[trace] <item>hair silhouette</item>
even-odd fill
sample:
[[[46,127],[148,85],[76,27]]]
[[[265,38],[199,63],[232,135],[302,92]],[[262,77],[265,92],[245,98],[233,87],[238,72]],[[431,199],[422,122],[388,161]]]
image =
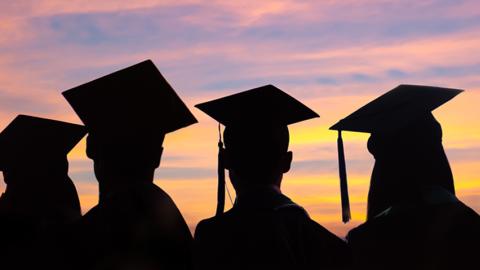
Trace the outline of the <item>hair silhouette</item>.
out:
[[[372,174],[368,200],[368,209],[367,218],[374,217],[392,205],[416,196],[427,186],[440,186],[455,195],[452,171],[442,145],[442,130],[440,125],[431,114],[427,114],[423,117],[420,117],[410,125],[393,133],[373,133],[368,141],[368,149],[375,158],[375,165]]]
[[[354,267],[361,269],[467,269],[471,264],[476,264],[471,246],[480,241],[480,216],[456,198],[452,173],[442,145],[442,131],[440,125],[430,113],[419,117],[405,128],[389,133],[376,132],[371,135],[368,142],[368,150],[375,156],[375,161],[368,198],[368,207],[367,222],[350,231],[347,237],[354,254]]]

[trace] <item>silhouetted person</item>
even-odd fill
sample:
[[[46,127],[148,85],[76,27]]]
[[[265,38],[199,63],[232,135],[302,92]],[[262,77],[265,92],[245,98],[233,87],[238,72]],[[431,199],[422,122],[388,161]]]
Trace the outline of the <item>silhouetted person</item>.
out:
[[[20,269],[48,267],[50,269],[63,269],[64,265],[61,246],[65,244],[62,240],[66,227],[79,220],[81,216],[79,199],[75,188],[68,174],[68,167],[67,154],[86,133],[83,126],[52,120],[23,115],[19,115],[0,133],[0,147],[2,151],[0,159],[0,165],[7,188],[0,198],[0,230],[3,238],[0,244],[0,269]]]
[[[160,73],[152,62],[148,60],[64,92],[65,97],[87,127],[89,134],[87,138],[87,154],[94,162],[95,175],[99,183],[100,198],[99,203],[84,216],[79,226],[83,250],[78,251],[79,269],[186,269],[191,267],[192,236],[186,223],[172,199],[161,189],[153,183],[155,170],[159,165],[163,149],[162,146],[165,134],[190,125],[197,121]]]
[[[202,221],[198,224],[195,234],[195,264],[198,269],[272,269],[276,268],[291,269],[313,268],[318,269],[337,269],[349,263],[349,253],[346,243],[310,218],[306,211],[281,192],[282,175],[289,171],[292,160],[292,152],[288,150],[289,140],[288,125],[319,116],[315,112],[274,86],[268,85],[197,105],[199,109],[226,126],[224,134],[225,148],[220,151],[219,205],[216,216]],[[223,194],[222,163],[229,172],[230,179],[237,195],[233,208],[223,214]]]
[[[460,90],[424,86],[400,85],[355,112],[335,125],[332,129],[368,132],[372,134],[368,142],[368,149],[375,159],[375,165],[372,173],[368,201],[367,222],[350,231],[347,237],[354,254],[355,268],[362,269],[474,269],[478,268],[477,250],[471,248],[480,242],[480,218],[478,214],[460,201],[455,195],[453,176],[442,145],[442,128],[430,112],[457,95]]]

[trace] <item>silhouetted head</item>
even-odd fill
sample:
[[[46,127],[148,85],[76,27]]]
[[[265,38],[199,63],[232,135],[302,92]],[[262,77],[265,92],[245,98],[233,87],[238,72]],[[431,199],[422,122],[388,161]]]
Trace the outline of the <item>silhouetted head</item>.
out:
[[[153,181],[153,176],[155,169],[159,166],[163,150],[162,145],[164,138],[163,134],[152,133],[157,136],[117,136],[113,138],[107,138],[90,134],[87,138],[87,156],[93,160],[95,172],[98,181],[108,187],[119,185],[132,184],[141,181],[145,181],[149,182]]]
[[[30,212],[32,207],[36,207],[51,196],[58,196],[62,194],[56,194],[58,188],[64,184],[63,182],[68,175],[68,162],[66,157],[55,157],[49,156],[43,157],[39,155],[31,155],[26,158],[18,158],[13,162],[9,162],[3,166],[2,170],[4,180],[6,184],[6,194],[11,202],[15,202],[13,207],[18,209],[23,208],[28,208]],[[49,209],[43,209],[46,211]]]
[[[225,126],[224,136],[226,149],[220,155],[219,164],[228,169],[231,181],[238,193],[253,188],[271,185],[280,186],[282,175],[289,171],[292,159],[292,152],[288,151],[289,139],[288,125],[319,116],[299,101],[272,85],[267,85],[196,105],[201,110]],[[222,178],[220,173],[218,181],[222,182]],[[221,183],[219,193],[223,192]],[[219,169],[223,173],[223,168]]]
[[[292,152],[288,151],[289,139],[289,134],[287,126],[259,127],[252,130],[250,126],[230,126],[225,129],[224,135],[225,145],[225,167],[229,170],[229,174],[233,184],[237,189],[241,186],[248,188],[249,187],[275,185],[279,187],[283,174],[289,171],[292,159]]]
[[[19,170],[25,170],[25,174],[32,173],[28,168],[36,169],[38,171],[54,172],[59,171],[65,174],[68,167],[66,157],[71,150],[86,134],[86,130],[83,126],[65,122],[25,115],[18,115],[0,134],[0,149],[2,149],[0,156],[0,169]]]
[[[159,165],[162,152],[162,146],[165,134],[172,132],[197,122],[195,118],[162,75],[151,60],[147,60],[81,85],[66,91],[62,93],[90,132],[87,141],[87,155],[94,160],[95,172],[100,184],[100,190],[101,194],[115,188],[139,182],[153,181],[153,172]]]
[[[16,185],[21,185],[25,184],[33,186],[42,186],[44,185],[43,181],[35,181],[32,179],[41,179],[47,176],[50,176],[57,179],[68,174],[68,161],[66,156],[44,156],[35,154],[22,158],[16,158],[14,162],[6,162],[2,168],[4,180],[8,186],[9,184]]]
[[[442,130],[440,125],[430,113],[419,117],[410,125],[391,133],[373,133],[368,141],[368,149],[375,158],[375,165],[372,174],[368,202],[368,217],[372,217],[394,204],[419,194],[427,186],[439,186],[451,192],[455,193],[452,173],[442,145]]]
[[[6,199],[4,202],[8,205],[3,210],[23,216],[40,217],[53,223],[58,222],[68,222],[77,220],[81,215],[80,203],[76,189],[72,181],[68,175],[68,162],[66,156],[53,158],[38,157],[37,159],[27,159],[10,166],[3,167],[3,174],[4,180],[7,185],[5,192]]]

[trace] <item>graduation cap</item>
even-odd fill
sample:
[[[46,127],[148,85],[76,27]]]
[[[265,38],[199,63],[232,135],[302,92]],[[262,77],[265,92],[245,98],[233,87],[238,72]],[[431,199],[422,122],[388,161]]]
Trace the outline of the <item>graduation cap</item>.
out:
[[[222,214],[224,209],[225,189],[225,182],[224,167],[221,158],[221,153],[223,146],[220,129],[220,123],[226,127],[239,126],[246,127],[253,130],[251,132],[262,132],[262,127],[277,127],[285,126],[309,119],[319,117],[319,115],[299,101],[272,85],[267,85],[260,87],[203,103],[194,106],[219,122],[219,141],[218,145],[219,149],[218,170],[219,180],[218,184],[217,207],[216,215]]]
[[[347,183],[346,169],[343,143],[341,135],[341,131],[347,131],[373,133],[392,133],[407,127],[413,122],[420,117],[430,113],[435,109],[448,101],[464,90],[417,85],[400,85],[372,101],[338,122],[329,129],[338,131],[338,139],[337,144],[338,148],[339,168],[342,208],[342,219],[345,224],[350,220],[350,212]]]
[[[84,126],[64,122],[60,121],[24,115],[18,115],[0,134],[0,168],[4,168],[11,164],[15,165],[15,162],[34,156],[44,158],[59,156],[60,157],[66,156],[71,150],[86,134],[86,130]]]
[[[159,71],[150,59],[73,88],[62,93],[90,132],[98,136],[105,136],[110,139],[122,136],[137,136],[141,138],[172,132],[198,122],[193,115]]]

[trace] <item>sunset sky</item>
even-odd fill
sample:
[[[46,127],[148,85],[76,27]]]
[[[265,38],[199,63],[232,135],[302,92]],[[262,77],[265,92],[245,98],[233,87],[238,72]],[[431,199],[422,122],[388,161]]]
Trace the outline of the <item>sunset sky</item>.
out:
[[[170,194],[177,204],[192,230],[201,219],[212,216],[215,212],[217,131],[215,122],[193,106],[198,103],[266,84],[273,84],[300,100],[317,112],[322,117],[290,126],[291,143],[294,159],[292,170],[285,176],[283,191],[295,201],[305,207],[313,219],[340,236],[365,220],[366,198],[373,161],[366,148],[367,134],[344,133],[353,221],[342,225],[337,165],[336,133],[328,130],[329,126],[372,99],[402,83],[432,85],[465,89],[466,91],[433,113],[443,126],[443,140],[455,177],[457,196],[480,213],[480,4],[474,0],[415,0],[393,1],[384,0],[262,1],[181,0],[89,1],[72,0],[64,1],[17,0],[0,2],[0,128],[5,127],[18,113],[82,123],[59,93],[75,86],[150,58],[190,108],[200,123],[168,135],[164,144],[164,157],[156,175],[156,183]],[[71,176],[78,190],[84,213],[97,203],[97,184],[93,174],[92,162],[86,158],[84,139],[69,155]]]

